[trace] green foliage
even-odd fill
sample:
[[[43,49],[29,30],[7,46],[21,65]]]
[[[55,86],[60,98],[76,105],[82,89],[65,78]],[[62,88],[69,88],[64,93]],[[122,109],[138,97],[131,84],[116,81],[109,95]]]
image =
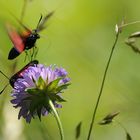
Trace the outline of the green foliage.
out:
[[[126,136],[126,140],[132,140],[132,137],[131,136],[127,131]]]
[[[111,46],[110,46],[114,40],[114,25],[123,19],[121,17],[126,17],[126,22],[129,21],[139,20],[140,14],[139,9],[140,1],[136,0],[131,1],[129,0],[109,0],[105,1],[99,0],[74,0],[66,1],[62,0],[58,1],[33,0],[27,5],[23,20],[23,23],[32,29],[34,28],[41,14],[45,15],[47,11],[51,11],[55,10],[55,12],[48,24],[46,24],[47,28],[41,33],[41,39],[36,43],[39,50],[37,57],[42,63],[51,64],[57,64],[65,67],[69,70],[73,85],[64,95],[64,98],[68,101],[64,106],[61,112],[61,116],[66,138],[66,140],[71,140],[75,139],[73,131],[78,121],[83,120],[83,128],[84,132],[80,140],[84,140],[87,135],[86,131],[87,131],[93,110],[91,107],[96,104],[95,103],[105,65]],[[116,52],[112,60],[111,65],[105,86],[104,95],[101,101],[100,108],[98,113],[96,122],[98,121],[100,116],[113,110],[120,110],[122,113],[119,118],[124,121],[124,124],[127,124],[127,128],[131,130],[135,139],[139,139],[140,135],[139,131],[140,129],[139,120],[140,112],[139,108],[140,104],[140,98],[139,89],[140,77],[139,72],[140,68],[139,55],[135,55],[124,43],[125,38],[130,34],[138,30],[139,28],[139,24],[124,29],[118,43]],[[0,42],[0,57],[1,61],[0,63],[1,69],[9,76],[14,73],[12,69],[14,61],[7,61],[8,52],[12,46],[4,26],[6,20],[7,21],[19,28],[19,24],[15,20],[8,12],[10,10],[16,17],[20,19],[23,4],[23,0],[0,0],[0,6],[1,10],[0,15],[0,31],[1,35]],[[55,122],[51,117],[47,117],[40,123],[33,121],[29,126],[23,123],[23,127],[20,128],[21,132],[23,128],[22,137],[28,140],[36,140],[34,139],[44,140],[41,134],[48,135],[48,140],[57,140],[59,136],[58,131],[55,127]],[[3,113],[0,119],[5,121],[1,127],[1,132],[7,132],[6,126],[11,123],[11,119],[13,116],[14,112],[11,107],[9,111],[9,93],[11,89],[8,89],[1,97],[1,113]],[[95,127],[96,131],[96,140],[106,140],[110,139],[117,140],[124,140],[124,136],[119,135],[119,128],[114,131],[114,127],[100,128],[96,125]],[[25,65],[24,58],[24,53],[18,58],[17,65],[17,70]],[[7,81],[0,75],[1,83],[1,89]],[[8,130],[8,135],[12,137],[13,131]],[[37,91],[29,90],[30,94],[35,94]],[[43,130],[38,127],[42,124],[44,125]],[[16,119],[15,125],[22,122],[17,120]],[[61,90],[59,86],[54,93]],[[5,112],[8,112],[8,117],[5,117]],[[1,140],[5,134],[1,133]],[[17,128],[14,132],[18,132]],[[71,118],[68,121],[68,116]]]

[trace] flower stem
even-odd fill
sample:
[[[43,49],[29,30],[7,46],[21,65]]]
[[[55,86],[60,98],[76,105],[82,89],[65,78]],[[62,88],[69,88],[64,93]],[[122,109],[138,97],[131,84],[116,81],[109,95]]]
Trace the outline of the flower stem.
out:
[[[62,140],[64,140],[64,134],[61,122],[58,114],[54,106],[54,105],[50,99],[49,100],[49,104],[53,112],[57,122],[59,128],[61,139]]]
[[[101,85],[101,86],[98,97],[96,103],[92,117],[92,120],[91,121],[89,130],[87,140],[90,140],[91,133],[93,128],[94,123],[97,111],[101,97],[101,96],[103,92],[102,92],[104,87],[105,79],[106,81],[106,76],[108,71],[109,65],[110,64],[113,53],[118,40],[119,34],[119,32],[117,32],[115,40],[111,50],[111,52],[108,60],[107,63],[104,73],[103,78]]]

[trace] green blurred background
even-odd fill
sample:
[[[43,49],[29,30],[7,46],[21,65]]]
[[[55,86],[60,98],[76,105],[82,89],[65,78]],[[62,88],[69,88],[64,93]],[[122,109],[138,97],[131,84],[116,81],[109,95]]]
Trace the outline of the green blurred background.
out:
[[[78,123],[82,120],[82,126],[80,140],[85,140],[87,136],[93,110],[99,91],[103,74],[110,51],[115,38],[115,24],[121,22],[122,18],[127,22],[140,20],[140,0],[105,0],[66,0],[32,0],[27,3],[24,19],[23,20],[24,24],[32,29],[36,27],[37,22],[41,14],[45,15],[49,11],[55,11],[55,13],[46,25],[48,25],[46,29],[40,33],[41,39],[37,41],[37,44],[39,51],[37,58],[40,62],[48,65],[52,64],[56,64],[63,67],[67,70],[72,81],[72,84],[69,88],[62,96],[68,101],[63,104],[63,108],[58,110],[62,121],[66,140],[75,140],[75,129]],[[122,128],[116,124],[105,126],[99,126],[97,123],[108,113],[116,111],[121,111],[120,115],[115,118],[124,125],[134,140],[139,140],[140,134],[140,84],[140,56],[136,54],[128,47],[124,43],[125,38],[131,33],[140,29],[140,24],[135,24],[124,29],[119,39],[108,73],[103,94],[97,115],[94,130],[95,136],[94,134],[95,140],[125,140],[125,134]],[[31,124],[26,124],[24,119],[18,120],[17,116],[19,109],[14,109],[10,103],[10,92],[11,88],[10,87],[1,95],[0,102],[0,140],[59,140],[59,133],[55,118],[51,115],[42,118],[41,124],[38,119],[32,120]],[[25,65],[24,58],[25,58],[25,54],[20,55],[16,60],[10,61],[7,59],[9,51],[12,47],[12,43],[8,37],[5,27],[5,23],[9,22],[18,28],[19,25],[14,18],[10,15],[8,11],[11,11],[16,17],[20,18],[24,0],[0,0],[0,70],[4,71],[9,76],[13,74],[13,66],[17,60],[17,67],[16,71]],[[1,84],[0,83],[1,90],[7,81],[1,74],[0,78]]]

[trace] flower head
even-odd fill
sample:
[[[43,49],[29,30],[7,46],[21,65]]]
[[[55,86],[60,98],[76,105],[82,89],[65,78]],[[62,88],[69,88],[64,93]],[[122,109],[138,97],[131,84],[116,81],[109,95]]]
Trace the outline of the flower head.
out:
[[[46,116],[50,111],[51,113],[51,109],[49,105],[49,101],[50,99],[56,108],[61,108],[61,105],[57,103],[65,101],[61,96],[61,92],[62,93],[64,89],[66,89],[69,84],[70,79],[68,78],[66,70],[62,68],[59,68],[53,65],[49,66],[48,67],[41,64],[37,65],[31,66],[26,69],[20,74],[20,78],[18,78],[14,84],[14,88],[12,92],[12,97],[15,98],[11,100],[11,103],[14,104],[14,107],[17,108],[19,107],[20,109],[18,117],[19,120],[22,117],[26,119],[26,122],[30,122],[33,117],[38,116],[40,120],[41,119],[41,115]]]

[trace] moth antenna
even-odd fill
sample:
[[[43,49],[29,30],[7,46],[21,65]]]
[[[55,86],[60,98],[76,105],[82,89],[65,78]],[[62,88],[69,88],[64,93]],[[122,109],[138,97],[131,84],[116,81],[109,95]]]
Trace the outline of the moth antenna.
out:
[[[53,11],[49,13],[45,16],[43,18],[41,17],[37,26],[36,30],[37,32],[41,31],[45,28],[44,25],[48,20],[54,13],[54,11]]]
[[[0,91],[0,94],[2,94],[9,84],[10,83],[6,84],[4,88]]]
[[[4,76],[9,80],[11,79],[5,75],[1,70],[0,73]]]
[[[41,16],[38,22],[36,29],[36,32],[38,30],[40,23],[43,17],[41,13]]]

